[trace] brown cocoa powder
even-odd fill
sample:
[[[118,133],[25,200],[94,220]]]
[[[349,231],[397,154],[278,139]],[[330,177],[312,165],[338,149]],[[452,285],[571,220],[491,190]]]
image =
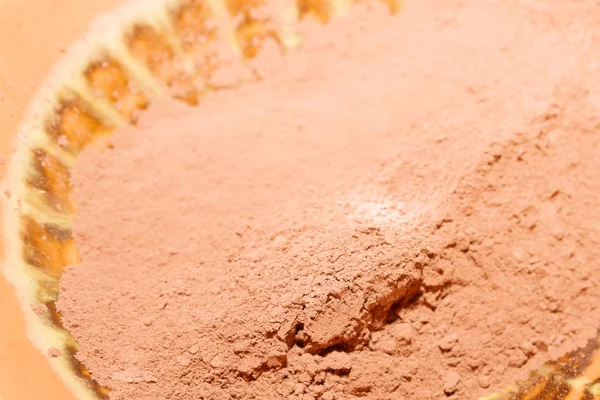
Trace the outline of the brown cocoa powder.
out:
[[[600,299],[596,295],[600,232],[598,133],[600,46],[594,40],[600,9],[592,2],[567,2],[551,8],[535,2],[432,1],[408,3],[400,17],[390,18],[383,7],[362,4],[349,17],[322,27],[307,19],[301,26],[306,40],[301,50],[282,57],[269,48],[253,64],[266,79],[237,90],[211,94],[197,110],[167,103],[143,116],[138,127],[118,131],[108,151],[85,151],[73,176],[78,213],[74,230],[83,262],[64,273],[58,305],[64,322],[81,344],[77,356],[115,399],[348,399],[352,398],[399,399],[474,398],[524,376],[543,361],[585,343],[596,332]]]

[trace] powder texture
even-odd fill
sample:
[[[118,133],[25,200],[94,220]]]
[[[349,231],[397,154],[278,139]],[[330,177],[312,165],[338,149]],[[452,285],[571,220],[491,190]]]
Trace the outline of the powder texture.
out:
[[[109,150],[84,152],[73,176],[78,213],[74,231],[83,262],[65,271],[58,304],[65,325],[81,344],[77,356],[100,383],[112,388],[111,399],[323,399],[474,398],[510,382],[548,358],[579,346],[595,333],[600,298],[594,296],[600,248],[600,209],[595,194],[600,190],[598,116],[600,104],[600,47],[591,35],[600,10],[593,2],[566,2],[560,6],[531,2],[428,1],[409,3],[399,18],[390,17],[383,6],[363,4],[348,17],[322,28],[309,19],[300,26],[306,39],[301,50],[282,57],[270,47],[252,64],[265,79],[236,90],[213,93],[196,109],[167,103],[143,116],[138,126],[117,132]]]

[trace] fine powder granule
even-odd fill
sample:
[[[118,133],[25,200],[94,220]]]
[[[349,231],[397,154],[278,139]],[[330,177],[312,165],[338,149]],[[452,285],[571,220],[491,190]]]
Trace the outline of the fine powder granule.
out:
[[[596,275],[600,250],[600,207],[598,203],[600,159],[600,43],[596,39],[600,8],[592,2],[568,2],[550,7],[537,2],[449,1],[408,2],[400,17],[391,18],[383,7],[361,3],[350,16],[323,27],[309,20],[300,24],[305,38],[302,48],[283,57],[270,47],[252,64],[265,79],[238,89],[210,94],[197,109],[168,103],[149,111],[136,126],[116,133],[108,151],[87,150],[80,159],[73,177],[78,212],[74,232],[83,262],[65,271],[58,304],[65,325],[81,344],[77,355],[99,383],[112,388],[111,399],[402,399],[475,398],[523,377],[542,362],[581,345],[596,333],[600,278]]]

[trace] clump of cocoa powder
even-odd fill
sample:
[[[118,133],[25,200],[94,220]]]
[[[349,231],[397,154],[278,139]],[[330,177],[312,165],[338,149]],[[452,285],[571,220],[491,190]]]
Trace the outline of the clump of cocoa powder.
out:
[[[168,103],[141,117],[139,126],[118,131],[109,150],[84,152],[73,177],[78,212],[74,231],[83,262],[67,270],[61,284],[58,306],[65,325],[80,342],[78,356],[100,384],[110,387],[113,399],[326,399],[473,398],[520,378],[545,360],[584,343],[595,331],[594,313],[600,302],[594,294],[600,235],[600,211],[595,194],[600,190],[598,121],[599,53],[586,41],[600,10],[590,2],[568,3],[548,10],[516,2],[434,1],[409,3],[399,17],[391,18],[383,6],[363,5],[352,15],[323,28],[308,20],[301,26],[306,40],[301,49],[282,57],[269,48],[253,64],[266,79],[237,90],[212,93],[196,110]]]

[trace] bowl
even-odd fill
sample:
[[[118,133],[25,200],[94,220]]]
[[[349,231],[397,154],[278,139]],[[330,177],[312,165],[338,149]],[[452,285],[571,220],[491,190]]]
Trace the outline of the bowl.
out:
[[[95,17],[89,30],[69,48],[47,44],[57,40],[72,41],[95,15],[114,6],[118,0],[90,2],[63,1],[56,8],[37,0],[5,5],[1,20],[18,13],[28,27],[12,41],[19,44],[21,58],[10,64],[26,79],[36,82],[58,55],[58,62],[30,100],[31,90],[9,89],[13,114],[1,115],[4,134],[0,143],[9,160],[4,178],[2,223],[5,248],[3,274],[12,287],[0,280],[2,318],[10,328],[0,333],[0,352],[7,354],[0,362],[0,391],[7,399],[107,399],[111,390],[96,383],[86,368],[76,358],[77,342],[63,326],[54,304],[58,295],[58,283],[64,268],[78,268],[77,246],[70,232],[76,207],[71,197],[70,172],[80,152],[88,145],[103,146],[114,130],[128,124],[135,124],[141,114],[151,105],[170,98],[195,106],[212,92],[234,88],[262,77],[252,68],[251,60],[257,56],[266,40],[276,43],[283,52],[294,50],[302,39],[293,27],[298,20],[310,14],[325,23],[350,11],[353,0],[283,0],[258,18],[250,11],[263,5],[263,0],[136,0],[123,4],[109,13]],[[599,343],[595,339],[590,346],[547,364],[532,374],[531,379],[492,395],[488,399],[534,398],[555,387],[576,387],[570,382],[584,370],[596,368],[600,361],[594,356]],[[60,31],[53,30],[61,15],[78,15]],[[382,0],[394,14],[400,9],[400,0]],[[27,102],[31,105],[17,125],[19,109]],[[1,25],[7,36],[17,21]],[[44,60],[38,64],[28,62],[32,54]],[[224,78],[220,72],[225,69],[236,72]]]

